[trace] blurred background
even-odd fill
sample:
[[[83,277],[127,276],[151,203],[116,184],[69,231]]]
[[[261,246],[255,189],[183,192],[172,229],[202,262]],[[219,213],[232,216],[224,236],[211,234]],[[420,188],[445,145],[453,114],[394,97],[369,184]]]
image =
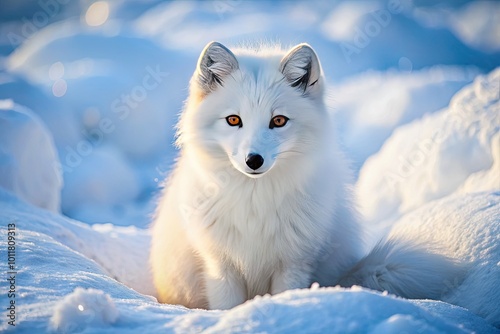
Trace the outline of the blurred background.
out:
[[[248,1],[236,0],[190,1],[124,0],[109,1],[71,0],[7,0],[0,3],[0,109],[27,108],[38,116],[51,134],[60,161],[52,167],[62,171],[61,212],[86,223],[112,223],[116,225],[146,227],[155,205],[155,198],[175,159],[174,126],[188,93],[187,87],[199,54],[206,43],[214,39],[228,45],[281,44],[285,49],[301,42],[308,42],[319,54],[328,84],[328,103],[336,117],[343,144],[357,174],[368,157],[377,152],[397,127],[446,107],[455,93],[481,73],[487,73],[500,65],[500,1],[449,1],[407,0],[353,1]],[[29,168],[38,168],[35,161]]]

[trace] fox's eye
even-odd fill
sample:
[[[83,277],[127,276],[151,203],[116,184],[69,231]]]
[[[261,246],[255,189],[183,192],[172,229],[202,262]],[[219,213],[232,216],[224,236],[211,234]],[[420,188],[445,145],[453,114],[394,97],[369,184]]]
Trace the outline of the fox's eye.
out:
[[[240,117],[236,115],[229,115],[231,116],[227,116],[226,119],[227,123],[231,126],[237,126],[241,127],[242,126],[242,122]]]
[[[270,122],[269,128],[272,129],[276,127],[282,127],[287,124],[287,123],[289,119],[288,117],[282,115],[278,115],[278,116],[273,117]]]

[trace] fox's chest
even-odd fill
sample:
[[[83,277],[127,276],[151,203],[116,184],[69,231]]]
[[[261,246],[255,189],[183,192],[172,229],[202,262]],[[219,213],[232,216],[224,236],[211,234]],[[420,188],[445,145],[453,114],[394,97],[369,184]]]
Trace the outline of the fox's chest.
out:
[[[211,248],[226,258],[232,259],[234,263],[242,265],[249,270],[257,270],[269,267],[274,267],[283,262],[287,262],[291,258],[299,258],[314,251],[321,239],[325,231],[319,226],[321,217],[315,207],[314,203],[310,203],[307,199],[300,196],[288,196],[280,198],[269,196],[265,198],[261,197],[256,200],[249,200],[241,202],[232,202],[222,207],[212,205],[212,211],[206,215],[211,223],[207,226],[207,231],[210,236]]]

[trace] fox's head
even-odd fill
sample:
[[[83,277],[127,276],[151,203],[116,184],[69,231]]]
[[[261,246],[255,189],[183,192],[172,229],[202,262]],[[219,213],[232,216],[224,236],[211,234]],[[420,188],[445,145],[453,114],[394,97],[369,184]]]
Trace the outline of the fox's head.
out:
[[[299,44],[286,53],[267,50],[253,51],[246,49],[231,51],[218,42],[210,42],[200,54],[196,70],[191,81],[190,96],[186,108],[181,117],[178,142],[183,149],[192,148],[192,155],[207,168],[219,168],[230,163],[238,171],[251,178],[258,178],[284,167],[302,169],[308,168],[300,164],[314,158],[314,153],[321,144],[328,118],[323,99],[324,81],[319,61],[313,49],[308,44]]]

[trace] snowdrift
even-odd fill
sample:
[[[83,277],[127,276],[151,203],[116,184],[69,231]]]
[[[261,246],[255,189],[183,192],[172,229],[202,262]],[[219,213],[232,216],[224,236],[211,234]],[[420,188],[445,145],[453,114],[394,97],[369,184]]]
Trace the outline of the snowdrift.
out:
[[[13,191],[21,198],[37,206],[56,212],[60,211],[62,179],[58,169],[58,157],[51,134],[42,121],[28,108],[16,104],[11,100],[0,100],[0,142],[2,146],[0,150],[0,186]]]
[[[473,142],[484,157],[469,172],[470,176],[459,178],[448,193],[442,191],[441,199],[432,201],[428,198],[412,204],[419,209],[406,213],[401,211],[391,233],[410,235],[425,241],[443,240],[448,248],[455,246],[455,255],[471,265],[464,283],[450,282],[447,303],[438,301],[406,300],[385,294],[357,288],[317,288],[289,291],[279,295],[259,297],[228,311],[189,310],[179,306],[158,304],[154,296],[148,262],[149,240],[148,231],[132,227],[118,227],[110,224],[90,226],[27,203],[17,197],[22,195],[17,188],[0,189],[0,244],[3,253],[8,247],[8,232],[15,232],[15,262],[11,268],[2,262],[2,272],[14,271],[15,309],[15,331],[22,333],[45,332],[122,333],[144,331],[227,333],[232,332],[288,332],[293,331],[347,333],[397,333],[404,330],[410,333],[468,333],[472,332],[495,333],[499,317],[497,307],[500,296],[495,286],[480,285],[490,277],[494,283],[499,274],[500,250],[500,193],[496,182],[498,123],[498,77],[500,69],[478,79],[456,95],[449,109],[435,115],[436,120],[423,123],[421,133],[433,133],[447,112],[452,114],[455,106],[468,106],[460,124],[483,123],[474,131],[453,127],[441,137],[440,144],[447,143],[447,138],[462,138],[461,145],[442,145],[436,158],[453,156],[456,164],[464,164],[471,159],[462,151],[452,156],[464,143]],[[362,177],[367,177],[369,165],[391,161],[391,157],[382,157],[385,147],[396,141],[391,136],[379,154],[371,158],[361,172]],[[428,117],[396,130],[393,136],[414,135],[410,128],[424,122]],[[439,175],[440,164],[434,163],[424,169],[428,175]],[[15,136],[3,137],[2,147],[17,149],[10,141],[17,141]],[[39,166],[52,163],[55,157],[49,154],[40,156]],[[373,198],[383,198],[387,193],[372,189]],[[13,329],[8,323],[2,322],[0,329]],[[28,120],[21,123],[38,123],[24,113]],[[16,122],[9,122],[6,127],[16,129]],[[474,295],[465,287],[476,286]],[[45,150],[50,153],[55,148],[51,144]],[[396,156],[406,151],[393,149]],[[45,143],[52,143],[48,131]],[[38,126],[32,126],[30,131],[37,131]],[[2,289],[9,288],[3,280]],[[465,306],[468,310],[449,303]]]
[[[180,333],[276,332],[385,333],[399,333],[403,330],[409,333],[494,333],[498,332],[483,319],[460,307],[437,301],[404,300],[396,297],[359,288],[317,288],[289,291],[279,295],[259,297],[228,311],[191,310],[178,306],[158,304],[153,297],[139,293],[114,279],[128,277],[128,285],[146,293],[151,293],[151,281],[148,274],[147,251],[149,238],[144,231],[128,228],[107,226],[91,227],[26,203],[0,188],[0,243],[2,251],[7,247],[6,224],[16,224],[16,333],[70,332],[95,333],[175,332]],[[497,219],[500,211],[500,194],[475,194],[457,202],[452,200],[443,205],[461,211],[471,211],[481,207],[487,208],[481,222]],[[432,204],[433,210],[441,210],[443,203]],[[12,329],[6,322],[2,322],[0,329]],[[7,272],[5,265],[3,261],[2,272]],[[3,280],[2,289],[7,288]]]
[[[476,77],[499,66],[498,16],[500,4],[493,2],[451,2],[437,6],[402,0],[398,8],[389,8],[393,1],[353,2],[226,1],[190,2],[113,2],[110,19],[100,27],[88,27],[83,18],[90,3],[61,1],[60,13],[14,46],[0,33],[0,256],[0,270],[5,275],[0,281],[2,316],[0,331],[23,333],[199,333],[257,332],[400,333],[498,333],[500,296],[500,116],[499,94],[500,68],[480,77]],[[229,46],[256,40],[268,41],[270,37],[292,45],[306,41],[318,52],[328,80],[331,106],[349,156],[359,177],[356,188],[367,229],[373,229],[373,244],[384,234],[418,237],[423,243],[440,242],[444,249],[469,265],[464,281],[447,282],[446,301],[408,300],[356,287],[350,289],[314,287],[255,298],[229,311],[206,311],[156,303],[148,261],[150,237],[147,226],[155,204],[152,197],[177,154],[171,145],[176,117],[186,95],[185,89],[200,51],[209,40],[217,39]],[[26,21],[43,12],[30,1],[22,0],[2,5],[0,31],[21,33]],[[157,73],[157,88],[149,89],[152,73]],[[377,33],[368,37],[366,27],[378,28]],[[15,328],[7,323],[15,312]],[[15,296],[6,298],[4,292],[13,289]],[[14,299],[14,311],[6,309]],[[136,100],[125,101],[127,94]],[[389,10],[391,16],[379,16]]]
[[[500,190],[500,68],[485,76],[478,76],[472,84],[459,91],[452,99],[448,107],[440,111],[423,117],[396,129],[393,134],[384,144],[379,152],[367,159],[360,172],[356,188],[363,215],[371,222],[393,221],[400,216],[430,201],[444,197],[455,192],[464,194],[482,191]]]
[[[332,85],[328,92],[328,101],[339,128],[339,134],[343,141],[349,158],[353,163],[354,168],[357,173],[367,158],[379,151],[385,140],[391,136],[394,129],[421,117],[425,114],[437,111],[447,106],[452,96],[460,89],[471,82],[479,73],[477,69],[470,67],[435,66],[424,70],[403,72],[392,71],[384,72],[367,72],[350,78],[339,84]]]

